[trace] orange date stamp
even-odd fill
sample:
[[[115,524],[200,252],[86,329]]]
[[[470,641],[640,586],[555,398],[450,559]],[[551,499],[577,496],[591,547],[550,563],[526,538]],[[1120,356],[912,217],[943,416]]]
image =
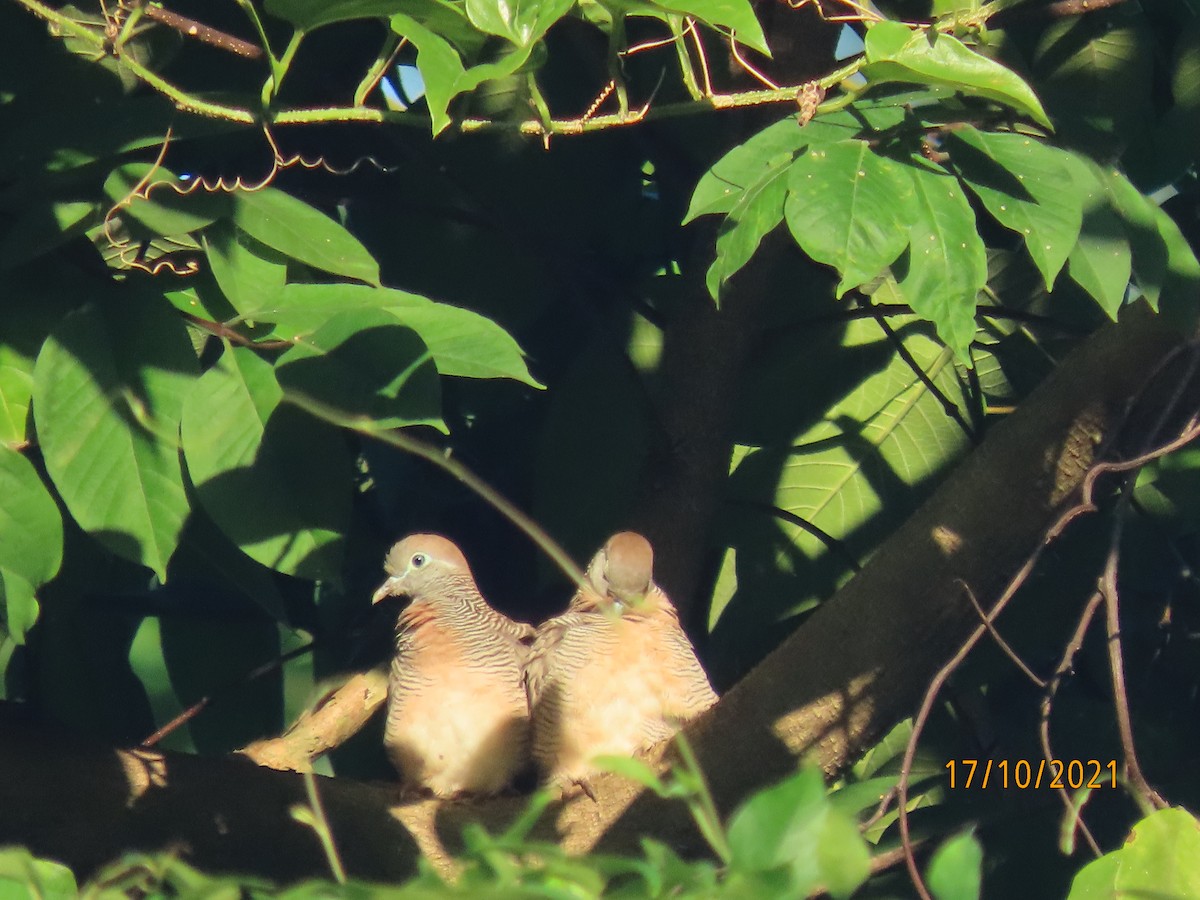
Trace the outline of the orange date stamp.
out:
[[[1114,760],[1084,759],[997,760],[969,759],[949,760],[944,768],[949,772],[949,789],[987,788],[1030,790],[1045,788],[1078,790],[1083,789],[1117,788],[1118,763]]]

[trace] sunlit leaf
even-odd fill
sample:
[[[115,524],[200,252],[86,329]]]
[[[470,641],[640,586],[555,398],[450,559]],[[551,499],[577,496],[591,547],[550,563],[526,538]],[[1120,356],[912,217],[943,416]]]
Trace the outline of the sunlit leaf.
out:
[[[276,333],[292,340],[310,335],[339,313],[352,310],[382,310],[397,324],[413,329],[432,352],[440,374],[482,378],[509,377],[537,386],[529,373],[519,347],[510,335],[492,321],[474,312],[403,291],[348,284],[289,284],[275,298],[263,298],[260,304],[240,311],[249,319],[274,323]]]
[[[1097,178],[1089,169],[1072,173],[1073,184],[1082,197],[1084,205],[1084,220],[1079,240],[1069,256],[1068,269],[1072,279],[1090,294],[1111,318],[1115,319],[1126,297],[1126,292],[1132,273],[1132,252],[1121,221],[1108,204],[1107,195]]]
[[[515,45],[526,47],[541,39],[549,28],[574,5],[574,0],[502,0],[466,0],[465,9],[468,17],[473,24],[482,31],[505,38]]]
[[[874,278],[899,255],[908,242],[909,207],[912,199],[912,185],[896,163],[875,153],[867,142],[855,140],[811,147],[792,164],[788,172],[788,195],[784,205],[787,224],[799,246],[815,260],[833,266],[841,276],[837,296]]]
[[[438,373],[429,350],[412,329],[399,325],[394,317],[382,310],[369,308],[338,314],[282,356],[276,364],[277,377],[284,390],[296,391],[338,409],[371,417],[379,428],[394,428],[420,424],[446,429],[440,414],[440,391]]]
[[[952,838],[941,845],[933,855],[926,875],[929,887],[937,900],[978,900],[981,889],[981,868],[983,853],[978,841],[969,833],[963,833]]]
[[[346,448],[338,434],[289,406],[280,406],[283,395],[270,364],[246,348],[228,348],[220,361],[200,378],[183,407],[182,439],[188,470],[202,505],[225,534],[250,557],[281,572],[311,579],[327,579],[337,574],[350,513],[351,467]]]
[[[37,587],[55,577],[61,563],[63,536],[61,513],[34,466],[21,454],[0,445],[0,530],[0,566],[19,575]]]
[[[722,285],[748,263],[763,238],[782,221],[784,213],[784,200],[787,189],[787,170],[782,166],[770,171],[757,183],[745,191],[724,222],[716,242],[716,257],[707,274],[706,282],[710,295],[717,301]]]
[[[284,286],[287,271],[286,264],[277,254],[231,224],[223,224],[205,230],[203,244],[209,265],[218,285],[234,309],[243,309],[272,296]]]
[[[404,0],[265,0],[265,9],[270,14],[286,20],[303,30],[308,31],[337,22],[359,19],[385,18],[396,12]]]
[[[1087,864],[1075,877],[1067,900],[1098,900],[1109,897],[1126,898],[1148,897],[1181,898],[1200,896],[1200,822],[1183,808],[1169,808],[1153,812],[1135,825],[1123,846]]]
[[[1071,180],[1070,168],[1082,164],[1066,152],[1025,135],[985,132],[966,125],[951,133],[951,153],[954,164],[964,177],[967,185],[996,220],[1021,236],[1048,289],[1052,288],[1078,237],[1082,223],[1082,201]]]
[[[49,474],[75,520],[116,554],[150,567],[163,579],[189,508],[179,463],[178,430],[184,397],[197,375],[195,357],[182,322],[161,299],[132,297],[88,307],[66,318],[45,343],[36,363],[34,393],[36,425]]]
[[[948,88],[965,94],[978,96],[1010,106],[1049,128],[1050,122],[1039,100],[1027,83],[1011,70],[967,47],[953,36],[934,30],[913,29],[901,22],[881,21],[870,26],[865,39],[867,65],[862,72],[870,83],[905,82]]]
[[[987,261],[985,247],[978,233],[974,213],[957,179],[937,166],[916,163],[905,170],[912,180],[913,216],[909,231],[909,247],[906,270],[898,281],[888,280],[881,289],[882,295],[907,304],[917,313],[935,323],[940,338],[965,362],[969,362],[968,347],[975,333],[975,313],[976,297],[987,281]]]
[[[391,29],[397,34],[410,41],[417,50],[416,65],[421,75],[425,90],[425,97],[430,113],[433,133],[438,134],[450,124],[448,109],[449,103],[459,91],[459,82],[465,70],[458,51],[444,38],[410,15],[398,13],[390,18]]]
[[[288,256],[321,270],[377,285],[379,281],[379,268],[374,259],[356,238],[335,221],[306,203],[282,191],[269,187],[256,191],[241,191],[233,195],[233,221],[241,229],[258,241]]]

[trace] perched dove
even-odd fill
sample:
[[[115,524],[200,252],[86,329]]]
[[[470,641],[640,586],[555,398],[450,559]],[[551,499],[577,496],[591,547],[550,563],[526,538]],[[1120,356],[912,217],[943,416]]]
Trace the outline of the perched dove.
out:
[[[567,611],[539,626],[524,677],[533,721],[533,754],[543,778],[562,787],[575,783],[587,790],[592,758],[600,754],[631,756],[672,735],[680,725],[712,706],[718,700],[666,594],[653,581],[653,551],[645,537],[629,531],[613,535],[587,566],[587,581],[573,597]]]
[[[459,548],[445,537],[414,533],[392,547],[384,563],[389,576],[373,597],[373,603],[396,594],[412,599],[398,617],[389,681],[384,743],[406,789],[424,789],[439,797],[461,794],[493,794],[503,790],[529,761],[529,712],[523,684],[523,670],[534,629],[492,609],[479,592],[467,562]]]

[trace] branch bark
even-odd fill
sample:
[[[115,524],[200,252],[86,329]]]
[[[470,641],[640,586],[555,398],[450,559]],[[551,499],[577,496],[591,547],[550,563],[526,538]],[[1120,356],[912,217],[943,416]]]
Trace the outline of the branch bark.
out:
[[[1007,421],[998,426],[920,510],[882,546],[865,568],[689,730],[720,809],[727,811],[746,794],[791,772],[800,756],[813,755],[829,773],[843,768],[916,705],[930,678],[979,622],[959,582],[967,583],[984,608],[1079,489],[1101,445],[1118,427],[1145,376],[1180,340],[1164,323],[1140,307],[1087,341]],[[75,738],[46,731],[0,707],[0,844],[21,843],[85,872],[129,849],[175,848],[200,867],[251,872],[282,881],[325,873],[316,837],[287,814],[305,796],[299,775],[262,769],[243,759],[210,759],[81,745]],[[413,871],[419,851],[444,861],[467,820],[498,828],[525,805],[519,796],[478,803],[395,803],[395,787],[322,778],[320,791],[349,874],[359,877],[394,880]],[[650,833],[686,852],[700,846],[686,812],[611,776],[596,780],[597,802],[584,796],[567,799],[543,824],[542,837],[552,836],[572,851],[634,848],[639,834]]]

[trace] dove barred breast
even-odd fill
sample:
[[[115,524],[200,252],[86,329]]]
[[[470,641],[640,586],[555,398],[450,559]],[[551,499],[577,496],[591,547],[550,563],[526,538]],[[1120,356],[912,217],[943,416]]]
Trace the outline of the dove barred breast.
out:
[[[633,532],[622,532],[612,536],[589,563],[586,581],[573,597],[567,610],[538,627],[525,675],[533,726],[533,755],[544,780],[564,786],[575,782],[586,787],[593,757],[603,754],[633,756],[675,733],[679,726],[712,706],[718,700],[668,597],[653,580],[653,551],[647,539]]]
[[[492,795],[505,789],[529,760],[530,720],[523,679],[533,627],[512,620],[492,608],[481,595],[461,549],[446,538],[431,534],[411,534],[391,548],[384,564],[389,577],[374,595],[373,603],[397,594],[411,599],[398,618],[389,681],[384,740],[386,750],[406,789],[427,791],[440,798],[461,794]]]

